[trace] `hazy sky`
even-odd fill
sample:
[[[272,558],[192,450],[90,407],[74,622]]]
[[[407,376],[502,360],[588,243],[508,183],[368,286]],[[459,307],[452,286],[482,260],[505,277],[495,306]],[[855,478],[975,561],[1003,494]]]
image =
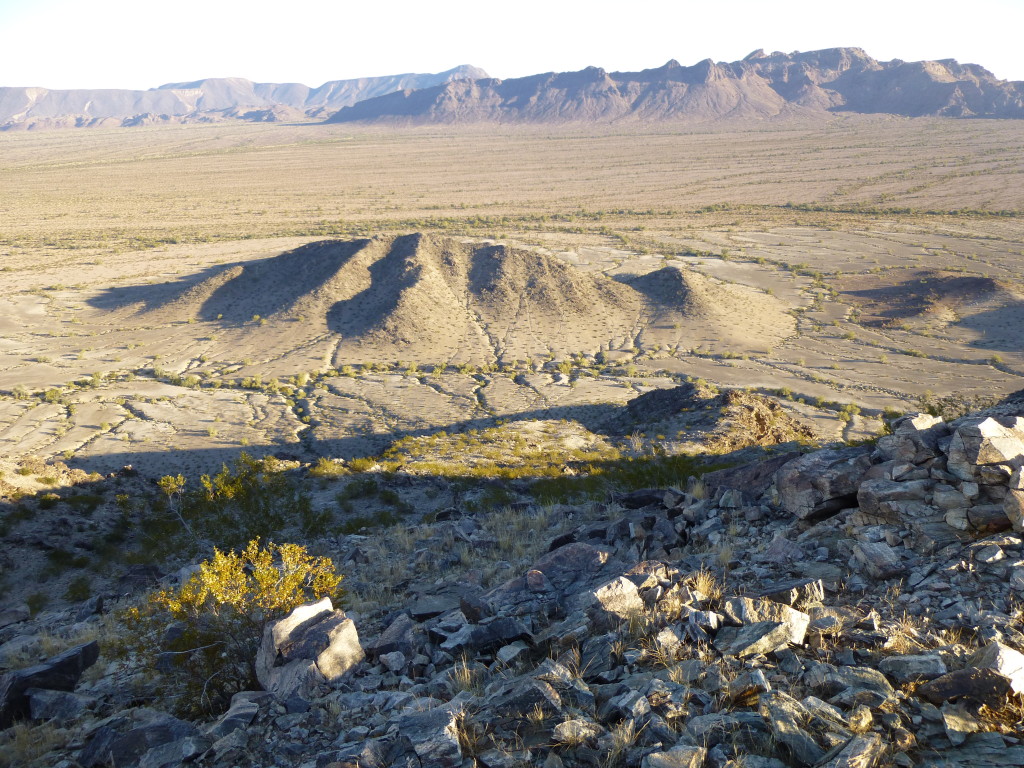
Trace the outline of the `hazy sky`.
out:
[[[0,85],[58,88],[149,88],[168,82],[232,76],[267,82],[301,82],[314,87],[328,80],[412,72],[437,72],[466,62],[484,68],[495,77],[515,77],[538,72],[576,70],[592,64],[610,70],[634,70],[658,66],[673,57],[686,66],[706,58],[731,62],[758,48],[788,52],[842,46],[860,46],[876,58],[909,60],[951,58],[984,65],[1002,79],[1024,80],[1024,57],[1019,40],[1024,26],[1024,0],[859,0],[827,3],[819,0],[517,0],[498,2],[483,0],[277,0],[0,0]]]

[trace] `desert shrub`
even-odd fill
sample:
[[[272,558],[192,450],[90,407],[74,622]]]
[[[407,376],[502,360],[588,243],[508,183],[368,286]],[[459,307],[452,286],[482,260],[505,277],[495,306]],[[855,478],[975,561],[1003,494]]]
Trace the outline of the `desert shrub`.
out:
[[[25,601],[30,610],[31,615],[35,616],[49,603],[49,596],[44,592],[34,592],[26,597]]]
[[[74,494],[67,499],[68,503],[72,508],[85,514],[89,514],[95,510],[103,500],[102,496],[98,494]]]
[[[61,501],[61,497],[55,493],[46,493],[38,497],[38,505],[40,509],[50,509],[56,506]]]
[[[321,457],[316,464],[309,468],[308,475],[311,477],[328,479],[343,476],[350,473],[343,462],[325,457]]]
[[[88,556],[84,554],[78,554],[58,546],[50,550],[46,554],[46,558],[49,564],[43,570],[44,574],[59,574],[73,568],[83,568],[87,566],[90,561]]]
[[[264,546],[255,538],[240,552],[214,550],[214,556],[200,565],[198,571],[178,589],[155,592],[145,605],[129,609],[121,617],[134,639],[134,650],[165,679],[167,694],[180,714],[207,715],[225,710],[234,692],[256,689],[255,658],[266,624],[286,615],[300,604],[326,596],[338,597],[341,578],[330,558],[311,556],[302,545],[268,543]]]
[[[379,490],[377,479],[371,478],[358,478],[350,482],[338,495],[338,501],[365,498],[375,496]]]
[[[64,596],[67,601],[78,602],[88,599],[91,595],[91,579],[87,576],[83,575],[73,579],[68,586]]]
[[[157,500],[142,526],[146,543],[159,551],[168,551],[168,537],[197,551],[204,542],[227,548],[239,548],[252,539],[275,535],[291,522],[306,527],[306,521],[314,520],[311,501],[298,484],[278,469],[273,459],[258,460],[242,453],[232,468],[224,465],[218,474],[201,476],[198,488],[189,489],[183,476],[165,476],[158,482],[166,497]]]

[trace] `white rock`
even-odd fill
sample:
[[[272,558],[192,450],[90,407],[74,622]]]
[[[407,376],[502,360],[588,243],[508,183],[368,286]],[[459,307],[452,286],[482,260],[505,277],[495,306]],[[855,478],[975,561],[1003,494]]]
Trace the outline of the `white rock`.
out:
[[[971,666],[994,669],[1009,679],[1014,693],[1021,693],[1024,689],[1024,654],[1017,651],[997,641],[993,641],[978,651],[971,659]]]

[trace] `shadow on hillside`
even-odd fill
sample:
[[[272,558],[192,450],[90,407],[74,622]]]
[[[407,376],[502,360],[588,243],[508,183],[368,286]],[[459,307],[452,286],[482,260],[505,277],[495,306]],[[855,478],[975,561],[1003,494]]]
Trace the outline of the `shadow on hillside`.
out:
[[[463,420],[444,425],[398,430],[367,435],[359,434],[343,437],[317,438],[315,433],[302,443],[286,443],[179,450],[128,450],[95,456],[78,456],[65,460],[69,468],[107,475],[130,465],[148,477],[157,477],[170,471],[196,475],[215,472],[223,465],[231,465],[243,454],[255,457],[272,456],[287,460],[314,461],[321,457],[350,459],[377,456],[399,439],[429,437],[443,432],[451,435],[495,427],[498,416]],[[619,406],[595,404],[538,409],[499,417],[506,423],[539,420],[564,420],[577,422],[595,435],[609,437],[623,437],[626,433],[610,428],[610,421],[619,411]],[[167,471],[151,471],[151,467],[164,467]],[[189,471],[174,468],[190,466],[196,469]]]
[[[195,317],[204,321],[221,321],[227,325],[248,322],[253,316],[268,317],[290,309],[303,298],[316,296],[323,287],[368,241],[364,239],[347,241],[317,241],[264,259],[216,265],[192,274],[163,283],[126,286],[109,288],[90,300],[90,305],[98,309],[110,311],[137,306],[142,313],[166,310],[173,313],[177,309],[181,315],[178,319],[185,320]]]
[[[114,311],[136,306],[140,312],[154,311],[182,298],[198,286],[227,272],[241,266],[241,262],[211,266],[197,273],[159,283],[141,284],[110,287],[87,299],[87,303],[93,308],[105,311]]]
[[[970,344],[974,347],[1009,352],[1024,352],[1024,302],[1017,301],[1011,304],[977,313],[960,320],[955,325],[978,334],[980,338]]]
[[[328,329],[345,337],[361,337],[378,327],[381,323],[394,314],[405,291],[415,286],[420,277],[420,267],[409,268],[408,260],[415,255],[420,241],[420,235],[404,235],[396,238],[385,257],[375,260],[368,268],[370,283],[364,290],[343,301],[336,302],[328,309],[326,318]]]

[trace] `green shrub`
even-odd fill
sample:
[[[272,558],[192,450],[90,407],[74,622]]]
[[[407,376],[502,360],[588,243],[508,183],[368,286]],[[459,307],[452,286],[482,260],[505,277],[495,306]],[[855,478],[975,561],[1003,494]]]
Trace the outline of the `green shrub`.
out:
[[[168,697],[175,701],[178,713],[204,716],[225,710],[234,692],[257,689],[254,660],[267,623],[286,615],[300,604],[326,596],[338,597],[341,579],[331,559],[310,555],[302,545],[269,543],[263,547],[256,538],[238,553],[214,550],[213,558],[200,564],[199,571],[178,589],[156,592],[144,606],[129,609],[121,616],[135,639],[136,649],[166,678]]]
[[[325,457],[321,457],[315,465],[309,468],[308,473],[309,477],[322,478],[334,478],[349,474],[349,472],[342,462]]]
[[[64,596],[68,600],[74,602],[80,602],[88,599],[91,594],[91,581],[88,576],[82,575],[72,580],[69,584]]]
[[[102,496],[98,494],[75,494],[66,499],[71,507],[85,514],[89,514],[95,510],[103,500]]]
[[[186,478],[180,475],[162,477],[158,484],[165,495],[142,521],[143,534],[150,549],[168,551],[168,537],[191,543],[196,550],[203,541],[228,548],[239,548],[251,539],[275,535],[288,523],[293,521],[302,525],[313,516],[311,500],[294,481],[278,469],[276,459],[257,460],[243,453],[231,468],[225,465],[217,475],[202,475],[198,488],[189,489]]]
[[[26,603],[30,610],[31,615],[35,616],[49,603],[49,596],[43,592],[36,592],[27,596]]]
[[[51,509],[58,503],[61,501],[61,497],[55,493],[47,493],[42,495],[38,499],[38,505],[40,509]]]

